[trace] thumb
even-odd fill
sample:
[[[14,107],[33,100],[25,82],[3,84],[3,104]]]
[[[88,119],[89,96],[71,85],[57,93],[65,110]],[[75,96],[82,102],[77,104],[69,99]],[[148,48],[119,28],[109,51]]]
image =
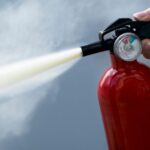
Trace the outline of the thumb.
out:
[[[138,12],[134,14],[133,13],[133,17],[137,20],[142,21],[150,21],[150,8],[147,9],[143,11],[139,12]]]

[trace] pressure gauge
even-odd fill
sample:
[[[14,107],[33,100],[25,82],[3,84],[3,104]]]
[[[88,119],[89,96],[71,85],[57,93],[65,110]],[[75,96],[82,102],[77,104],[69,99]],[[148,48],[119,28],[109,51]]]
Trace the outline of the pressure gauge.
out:
[[[114,54],[118,56],[121,59],[125,61],[131,61],[136,60],[139,55],[141,54],[142,50],[142,46],[141,42],[139,38],[136,34],[132,33],[125,33],[121,35],[116,39],[116,40],[114,44],[113,51],[114,49]]]

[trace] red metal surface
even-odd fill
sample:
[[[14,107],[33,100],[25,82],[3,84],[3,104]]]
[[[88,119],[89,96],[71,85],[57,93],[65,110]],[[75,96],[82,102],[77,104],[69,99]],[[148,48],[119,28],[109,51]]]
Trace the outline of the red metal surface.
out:
[[[103,119],[105,129],[108,143],[109,147],[109,150],[150,150],[150,68],[149,68],[142,64],[140,64],[136,61],[132,62],[125,62],[119,59],[112,55],[112,68],[108,69],[101,79],[99,83],[98,89],[98,93],[99,101]]]

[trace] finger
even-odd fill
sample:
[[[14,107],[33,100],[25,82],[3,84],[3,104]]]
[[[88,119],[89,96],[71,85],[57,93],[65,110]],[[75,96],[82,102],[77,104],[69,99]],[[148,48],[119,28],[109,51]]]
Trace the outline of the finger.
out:
[[[144,57],[150,59],[150,40],[148,39],[146,39],[142,41],[142,50]]]
[[[147,9],[143,11],[139,12],[138,12],[134,14],[133,13],[133,17],[137,20],[142,21],[150,21],[150,8]]]

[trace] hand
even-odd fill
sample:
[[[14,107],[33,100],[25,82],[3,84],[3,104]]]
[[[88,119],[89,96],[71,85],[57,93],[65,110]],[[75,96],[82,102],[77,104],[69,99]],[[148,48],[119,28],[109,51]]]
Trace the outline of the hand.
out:
[[[150,8],[149,8],[145,10],[134,14],[133,16],[136,20],[141,21],[150,21]],[[144,57],[150,59],[150,39],[146,39],[142,41],[142,45],[143,53]]]

